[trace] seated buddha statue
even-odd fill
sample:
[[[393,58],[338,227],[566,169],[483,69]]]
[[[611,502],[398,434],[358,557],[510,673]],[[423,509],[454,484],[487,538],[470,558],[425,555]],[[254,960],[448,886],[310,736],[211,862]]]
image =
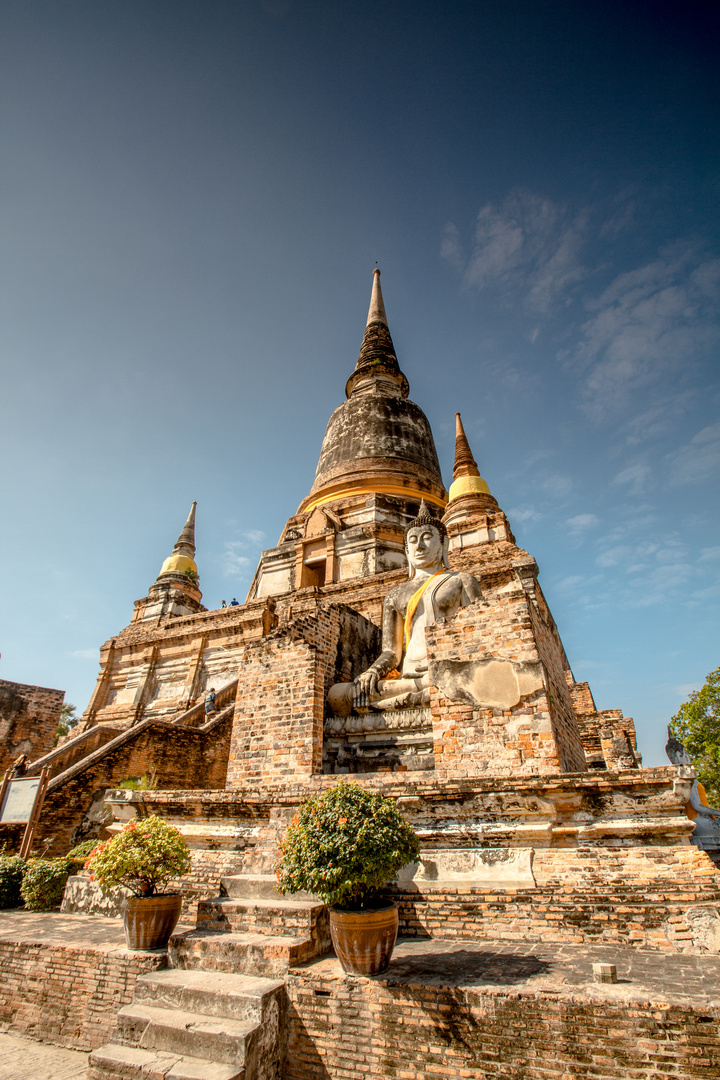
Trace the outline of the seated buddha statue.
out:
[[[383,603],[382,650],[377,659],[351,683],[335,684],[328,693],[328,702],[335,715],[347,715],[353,710],[363,712],[372,709],[390,709],[427,706],[429,702],[429,668],[424,629],[439,620],[451,617],[461,608],[481,597],[480,584],[470,573],[450,571],[447,566],[447,532],[442,521],[431,514],[423,499],[418,515],[405,529],[404,539],[410,579],[389,592]]]

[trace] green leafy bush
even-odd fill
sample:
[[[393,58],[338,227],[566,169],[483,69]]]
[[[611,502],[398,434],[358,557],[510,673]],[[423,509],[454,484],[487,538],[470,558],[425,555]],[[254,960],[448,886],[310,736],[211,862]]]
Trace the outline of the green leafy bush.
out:
[[[7,855],[3,853],[0,857],[0,909],[22,907],[21,885],[26,863],[19,855]]]
[[[686,702],[681,705],[679,711],[671,719],[669,730],[673,736],[683,742],[696,770],[698,781],[704,785],[710,806],[720,804],[720,666],[708,674],[705,684],[699,691],[693,691]]]
[[[121,885],[126,887],[136,896],[143,897],[156,895],[162,891],[172,877],[184,874],[190,869],[191,861],[188,845],[178,830],[156,814],[143,819],[130,821],[120,834],[96,847],[85,865],[104,892]]]
[[[71,859],[81,859],[85,861],[98,844],[98,837],[93,837],[82,841],[70,850],[67,857]]]
[[[99,842],[98,838],[94,837],[85,840],[78,844],[69,851],[67,857],[70,863],[70,874],[77,874],[82,870],[90,854],[97,846]]]
[[[373,906],[375,893],[392,879],[398,871],[418,856],[418,841],[413,829],[399,812],[394,801],[357,784],[340,782],[320,797],[313,797],[304,802],[293,819],[281,848],[281,856],[277,869],[278,890],[283,894],[306,890],[328,903],[351,911]]]
[[[59,907],[71,868],[71,861],[66,857],[55,859],[31,859],[27,863],[22,882],[21,894],[29,911],[49,911]]]
[[[117,789],[128,790],[154,790],[157,786],[157,772],[154,770],[149,773],[146,773],[139,777],[130,777],[125,779],[116,785]]]

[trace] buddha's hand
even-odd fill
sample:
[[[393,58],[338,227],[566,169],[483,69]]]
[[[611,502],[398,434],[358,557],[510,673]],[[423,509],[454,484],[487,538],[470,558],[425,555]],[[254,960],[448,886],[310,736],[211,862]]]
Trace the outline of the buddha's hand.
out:
[[[371,667],[354,680],[353,708],[368,708],[370,705],[370,697],[376,693],[379,679],[378,673]]]

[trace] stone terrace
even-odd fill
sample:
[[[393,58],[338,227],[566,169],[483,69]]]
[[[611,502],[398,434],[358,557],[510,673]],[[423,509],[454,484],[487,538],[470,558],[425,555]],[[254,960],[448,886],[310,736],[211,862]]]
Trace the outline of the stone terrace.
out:
[[[430,1077],[509,1077],[518,1080],[549,1080],[583,1076],[607,1080],[714,1077],[720,1074],[720,955],[668,955],[620,947],[404,939],[398,943],[389,971],[373,979],[346,975],[333,955],[290,969],[286,976],[288,1041],[283,1080],[355,1080]],[[0,1017],[17,1033],[30,1034],[60,1045],[97,1046],[114,1027],[118,1008],[131,999],[136,975],[167,963],[164,955],[131,953],[124,949],[121,920],[77,915],[12,913],[2,913],[0,949],[17,957],[1,993],[12,994],[16,976],[24,980],[26,1000],[14,1016],[5,1001]],[[619,979],[615,985],[593,982],[592,963],[615,963]]]
[[[574,1077],[592,1077],[601,1080],[714,1077],[720,1075],[720,956],[664,956],[633,949],[435,941],[400,940],[387,973],[372,979],[345,975],[335,957],[321,959],[288,972],[289,1038],[284,1080],[365,1080],[369,1078],[512,1078],[516,1080],[569,1080]],[[615,963],[619,979],[615,985],[593,982],[592,963]]]

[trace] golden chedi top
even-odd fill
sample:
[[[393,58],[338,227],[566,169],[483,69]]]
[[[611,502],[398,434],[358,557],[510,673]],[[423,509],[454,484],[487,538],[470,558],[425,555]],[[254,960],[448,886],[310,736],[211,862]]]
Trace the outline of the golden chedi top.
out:
[[[185,524],[171,554],[163,563],[159,577],[169,573],[178,574],[185,574],[189,571],[193,576],[197,577],[197,567],[194,560],[195,550],[195,537],[194,533],[195,521],[195,515],[197,503],[194,501]]]
[[[455,458],[453,473],[453,481],[449,490],[449,502],[464,495],[480,494],[487,495],[491,494],[487,483],[481,476],[476,462],[472,454],[462,423],[459,411],[456,415],[456,435]]]

